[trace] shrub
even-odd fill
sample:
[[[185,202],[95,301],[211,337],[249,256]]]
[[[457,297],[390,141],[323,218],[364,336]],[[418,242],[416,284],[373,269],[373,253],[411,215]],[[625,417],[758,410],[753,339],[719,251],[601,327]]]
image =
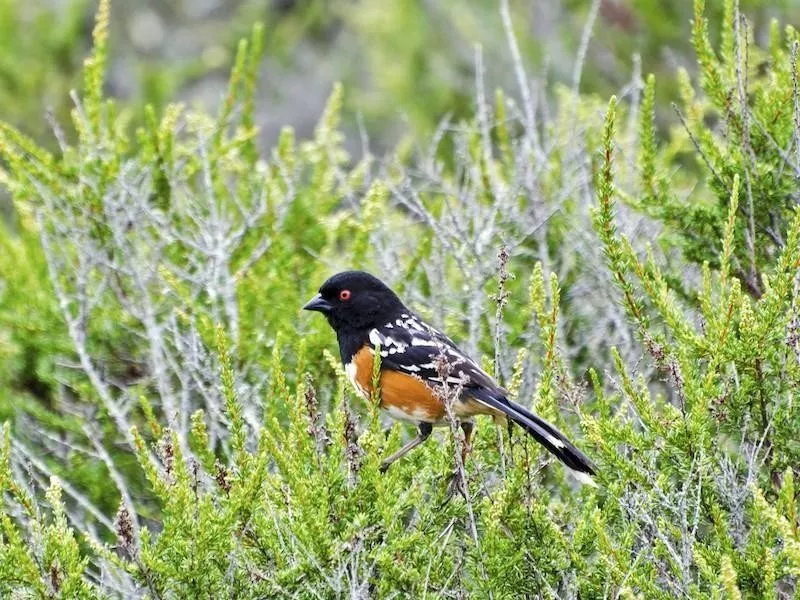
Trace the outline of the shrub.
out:
[[[796,107],[796,32],[775,39],[765,75],[750,89],[729,60],[751,48],[731,2],[719,60],[706,39],[699,1],[694,40],[702,68],[700,89],[685,110],[707,185],[676,169],[688,145],[681,132],[660,144],[652,127],[655,81],[608,105],[561,90],[545,121],[532,112],[524,76],[521,101],[486,95],[479,55],[474,119],[440,129],[426,152],[351,162],[338,124],[344,91],[336,86],[312,139],[298,143],[288,129],[267,157],[255,147],[254,92],[262,29],[240,44],[225,102],[216,116],[172,105],[136,124],[102,93],[109,13],[108,1],[100,4],[82,97],[72,114],[76,140],[50,153],[8,125],[0,127],[0,154],[9,167],[1,175],[20,212],[20,236],[4,235],[2,247],[28,267],[23,271],[0,259],[0,318],[12,334],[0,338],[5,426],[0,451],[0,589],[4,594],[35,597],[604,597],[792,597],[800,570],[796,478],[798,413],[797,269],[800,262],[800,219],[790,206],[791,148],[800,132],[791,112],[765,123],[769,102],[787,95]],[[457,338],[525,404],[584,438],[581,444],[598,463],[600,488],[580,488],[524,436],[480,423],[462,496],[445,503],[446,478],[463,443],[455,428],[442,432],[381,476],[380,459],[401,444],[402,426],[386,430],[374,403],[358,402],[345,382],[328,327],[298,310],[329,272],[351,265],[373,269]],[[701,116],[716,109],[728,125],[748,118],[751,145],[707,127]],[[762,250],[768,215],[781,241]],[[655,249],[646,243],[659,227],[669,243]],[[28,359],[37,364],[32,381],[20,381]],[[752,143],[761,127],[778,145]],[[755,292],[744,265],[757,267],[759,291]],[[742,104],[722,110],[743,84]],[[762,199],[764,214],[749,209],[749,197]],[[454,154],[442,161],[443,137]],[[678,270],[699,264],[700,274]]]

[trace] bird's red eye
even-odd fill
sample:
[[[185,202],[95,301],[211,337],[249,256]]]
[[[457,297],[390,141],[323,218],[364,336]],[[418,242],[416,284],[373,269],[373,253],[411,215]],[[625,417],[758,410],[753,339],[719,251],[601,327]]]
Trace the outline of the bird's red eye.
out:
[[[351,291],[346,289],[339,291],[339,299],[342,301],[346,301],[350,299],[351,295]]]

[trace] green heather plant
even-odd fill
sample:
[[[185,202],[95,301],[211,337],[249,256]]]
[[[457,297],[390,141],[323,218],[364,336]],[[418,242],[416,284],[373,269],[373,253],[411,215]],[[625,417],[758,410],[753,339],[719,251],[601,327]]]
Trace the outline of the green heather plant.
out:
[[[51,153],[7,124],[0,125],[1,182],[12,194],[19,217],[17,231],[0,237],[0,416],[0,595],[25,598],[519,598],[791,598],[800,575],[798,504],[800,353],[798,290],[800,219],[792,204],[799,137],[795,31],[777,34],[758,78],[737,76],[736,57],[759,54],[731,2],[719,52],[708,41],[699,0],[694,39],[701,67],[697,84],[682,74],[684,128],[662,141],[653,128],[654,80],[608,104],[558,88],[545,116],[533,110],[521,62],[520,100],[485,93],[483,58],[478,54],[473,118],[440,130],[418,154],[352,160],[345,151],[339,122],[345,90],[336,85],[312,138],[300,142],[286,129],[273,150],[263,154],[255,144],[256,71],[264,35],[259,25],[239,47],[226,98],[215,115],[177,105],[148,109],[141,123],[102,93],[111,6],[101,1],[81,93],[72,114],[73,137]],[[465,469],[466,492],[446,502],[447,478],[464,444],[456,427],[446,427],[382,475],[378,465],[410,432],[384,422],[374,402],[361,402],[345,380],[328,327],[299,310],[330,272],[349,266],[369,268],[390,282],[427,319],[445,328],[522,402],[573,434],[599,467],[598,488],[581,487],[523,434],[481,421]],[[689,152],[705,167],[685,169]]]
[[[676,194],[665,177],[660,178],[653,124],[655,81],[650,77],[644,92],[642,116],[642,145],[639,159],[642,176],[641,193],[630,199],[631,203],[669,226],[671,241],[682,250],[686,260],[700,265],[708,263],[718,270],[731,191],[737,178],[741,189],[733,235],[732,274],[740,280],[748,294],[758,298],[765,292],[762,277],[766,265],[773,263],[786,242],[785,235],[797,201],[797,179],[800,168],[797,139],[798,124],[797,89],[797,31],[789,25],[783,34],[776,22],[771,28],[769,48],[762,49],[752,44],[752,33],[747,21],[736,12],[732,1],[727,1],[719,51],[712,48],[703,12],[704,2],[696,2],[692,36],[698,57],[700,96],[684,70],[677,73],[683,104],[677,108],[682,130],[674,135],[670,154],[678,156],[689,149],[704,174],[704,184],[709,189],[701,201]]]

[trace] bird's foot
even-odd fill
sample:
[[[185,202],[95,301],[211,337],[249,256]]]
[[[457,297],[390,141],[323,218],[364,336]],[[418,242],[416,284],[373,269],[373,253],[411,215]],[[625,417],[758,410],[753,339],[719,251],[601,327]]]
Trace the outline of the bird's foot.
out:
[[[442,507],[448,504],[449,502],[457,492],[466,499],[466,488],[467,482],[463,470],[456,469],[447,476],[447,489],[444,500],[441,505]]]

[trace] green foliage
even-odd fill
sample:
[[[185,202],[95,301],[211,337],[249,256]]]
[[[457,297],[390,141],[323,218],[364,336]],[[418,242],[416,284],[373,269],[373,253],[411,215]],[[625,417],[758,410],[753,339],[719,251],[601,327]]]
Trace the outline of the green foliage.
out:
[[[730,534],[737,510],[745,510],[744,523],[762,521],[774,508],[761,513],[768,505],[758,489],[772,489],[774,479],[786,470],[783,486],[793,487],[792,467],[798,464],[800,447],[795,433],[800,425],[800,415],[791,400],[796,392],[797,355],[787,334],[795,320],[796,275],[800,260],[800,216],[794,216],[784,233],[786,243],[763,277],[768,289],[757,301],[744,293],[738,279],[729,278],[735,261],[735,237],[739,187],[738,176],[734,178],[727,219],[720,224],[724,231],[720,241],[719,271],[705,270],[697,308],[702,329],[693,324],[697,317],[685,312],[652,257],[642,264],[627,241],[613,232],[614,193],[607,181],[612,170],[612,136],[615,106],[613,100],[608,110],[604,165],[595,222],[607,251],[609,264],[630,316],[636,324],[652,361],[670,384],[668,396],[655,398],[625,375],[623,389],[635,409],[643,431],[628,434],[633,453],[644,462],[662,439],[657,459],[659,478],[656,482],[640,478],[647,470],[643,463],[637,470],[640,485],[659,487],[666,484],[686,486],[696,478],[697,510],[693,527],[700,527],[705,514],[700,502],[707,507],[706,520],[724,534],[720,539],[696,539],[693,546],[705,578],[716,572],[727,597],[741,597],[740,585],[747,584],[748,596],[770,595],[775,581],[794,572],[780,536],[755,528],[736,548]],[[734,504],[722,484],[729,468],[747,472],[746,481],[756,489],[745,507]],[[680,466],[680,479],[662,466],[661,460]],[[596,439],[606,441],[612,432],[601,427]],[[763,581],[759,574],[769,565],[770,577]],[[761,468],[751,462],[763,450]],[[734,454],[725,448],[734,442],[738,450]],[[618,449],[604,445],[609,454],[616,455]],[[787,509],[794,510],[795,498]]]
[[[731,190],[737,177],[741,188],[731,269],[749,294],[759,298],[764,293],[763,272],[785,245],[784,233],[792,217],[796,200],[797,159],[795,154],[797,121],[794,107],[796,71],[793,49],[798,42],[797,32],[789,26],[782,35],[776,25],[771,30],[770,49],[757,48],[752,42],[753,33],[747,21],[734,15],[734,1],[725,2],[726,18],[719,51],[715,50],[710,40],[703,2],[698,0],[695,5],[692,39],[699,65],[699,95],[685,72],[679,73],[682,101],[680,111],[682,128],[674,132],[672,153],[681,145],[684,152],[691,151],[704,173],[710,196],[690,199],[675,190],[664,175],[656,185],[657,151],[653,139],[654,79],[648,81],[642,113],[643,142],[639,161],[642,166],[642,193],[634,204],[668,226],[674,241],[689,261],[719,267],[719,257]]]
[[[717,59],[698,2],[694,39],[701,67],[698,91],[681,75],[686,123],[697,148],[679,132],[661,143],[653,119],[656,79],[649,78],[639,105],[602,102],[558,89],[559,104],[543,127],[531,129],[501,92],[491,110],[482,87],[476,93],[476,114],[446,140],[455,158],[396,156],[378,170],[369,156],[354,165],[345,151],[341,125],[345,88],[336,85],[312,138],[299,142],[288,128],[267,156],[256,147],[255,80],[264,37],[260,25],[238,47],[225,100],[216,116],[177,105],[147,108],[141,120],[103,95],[110,3],[101,1],[80,101],[71,115],[75,136],[52,154],[8,124],[0,126],[2,177],[20,216],[16,233],[2,231],[0,263],[0,414],[6,420],[0,452],[0,593],[14,597],[481,597],[772,598],[796,592],[800,563],[796,483],[800,453],[798,297],[800,218],[790,202],[797,98],[794,53],[774,42],[764,74],[740,79],[745,36],[730,2]],[[360,402],[347,384],[327,325],[298,309],[332,270],[353,264],[389,274],[397,288],[494,371],[515,398],[570,431],[599,466],[598,488],[580,487],[523,434],[480,422],[469,461],[460,466],[463,441],[454,426],[441,431],[382,475],[380,461],[402,444],[403,427],[386,430],[374,402]],[[630,210],[655,216],[686,258],[675,260],[631,233]],[[701,182],[674,171],[689,148],[706,167]],[[465,494],[445,502],[453,462],[466,470]],[[725,124],[725,136],[707,123],[710,114]],[[699,276],[674,267],[700,264]]]

